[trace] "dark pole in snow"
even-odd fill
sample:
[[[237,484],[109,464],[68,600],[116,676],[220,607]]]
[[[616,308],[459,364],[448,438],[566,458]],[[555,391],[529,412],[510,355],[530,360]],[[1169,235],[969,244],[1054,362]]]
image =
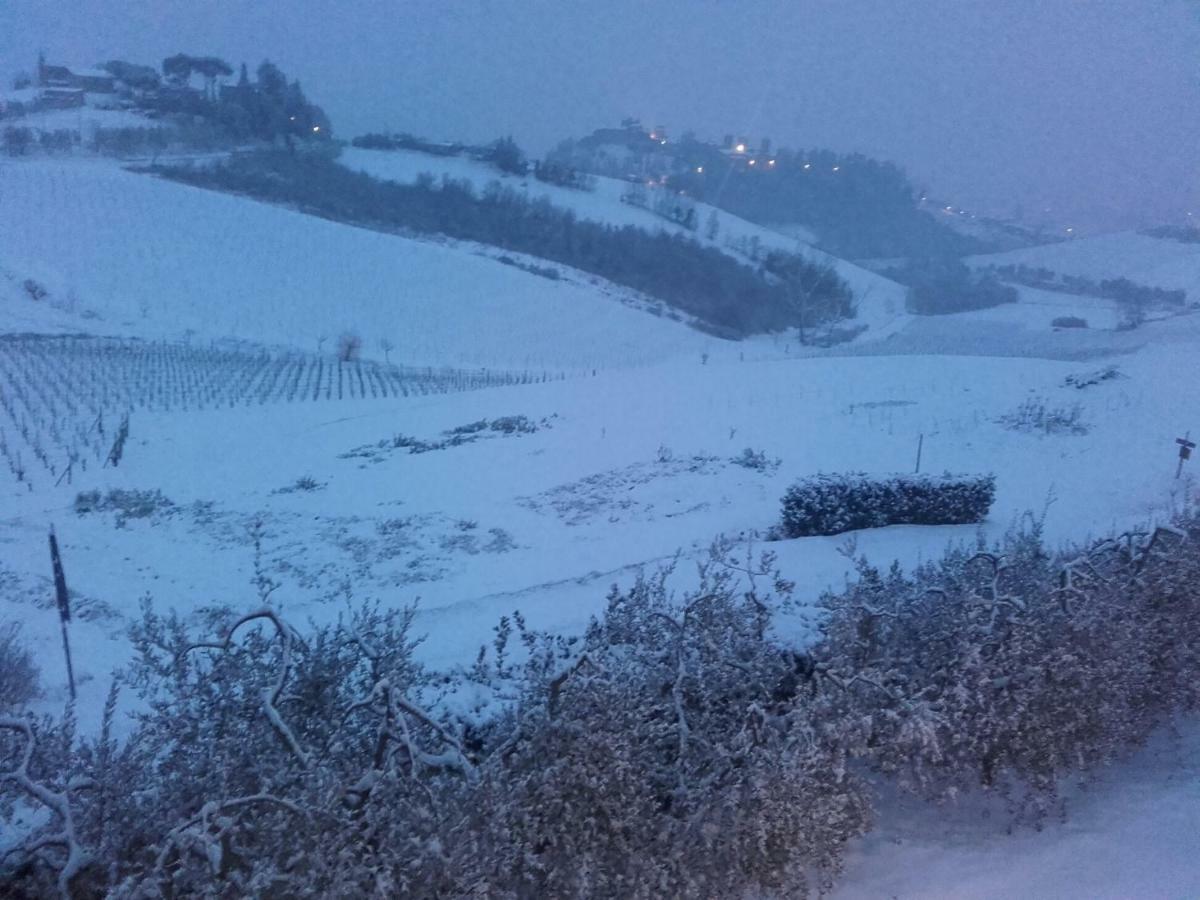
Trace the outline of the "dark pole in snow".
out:
[[[1177,466],[1176,479],[1178,479],[1181,475],[1183,463],[1190,458],[1191,452],[1196,447],[1195,443],[1190,441],[1190,431],[1185,434],[1183,439],[1176,439],[1176,443],[1180,445],[1179,456],[1179,461]]]
[[[923,445],[923,432],[919,436],[918,448],[917,451],[915,473],[919,475],[921,464],[921,460]]]
[[[50,549],[55,585],[57,603],[60,616],[63,643],[71,700],[76,700],[76,692],[69,644],[67,627],[70,617],[69,597],[57,541],[55,533],[52,526],[49,536]]]

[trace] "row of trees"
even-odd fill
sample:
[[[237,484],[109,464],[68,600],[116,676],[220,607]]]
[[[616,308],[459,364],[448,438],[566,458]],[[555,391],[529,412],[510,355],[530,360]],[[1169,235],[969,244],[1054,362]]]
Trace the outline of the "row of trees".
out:
[[[994,273],[973,270],[957,259],[943,258],[927,258],[908,261],[904,266],[885,269],[883,275],[908,286],[907,307],[910,312],[925,315],[946,314],[987,308],[1018,301],[1017,289],[1001,282]]]
[[[91,131],[86,139],[78,131],[70,129],[40,130],[17,126],[9,126],[0,131],[0,147],[5,154],[11,156],[23,156],[35,150],[47,155],[72,153],[82,146],[98,154],[125,158],[138,155],[155,156],[172,147],[191,150],[216,150],[228,146],[228,132],[211,122],[202,121],[175,124],[169,127],[160,124],[137,127],[97,128]]]
[[[0,711],[0,815],[8,822],[22,803],[39,809],[38,824],[2,865],[14,891],[75,897],[214,896],[800,896],[832,886],[848,842],[871,827],[873,777],[932,800],[983,789],[1005,799],[1014,819],[1038,824],[1061,809],[1060,780],[1119,758],[1174,716],[1200,707],[1200,549],[1200,519],[1056,554],[1042,544],[1040,521],[1030,517],[994,547],[958,547],[909,575],[859,562],[857,582],[824,598],[821,638],[803,650],[775,638],[771,618],[792,589],[771,564],[718,542],[692,591],[680,597],[667,589],[668,571],[611,591],[605,611],[578,637],[532,632],[515,613],[468,669],[432,674],[414,659],[413,613],[366,606],[303,636],[271,604],[272,585],[259,579],[260,607],[244,615],[213,609],[202,617],[201,634],[146,604],[132,634],[136,656],[120,682],[141,698],[128,740],[114,739],[115,684],[99,737],[80,739],[70,724]]]
[[[185,113],[199,115],[218,124],[237,141],[252,138],[269,142],[284,141],[290,146],[295,141],[329,141],[332,137],[332,125],[322,109],[309,101],[298,81],[290,81],[279,68],[268,60],[260,64],[252,81],[243,62],[236,84],[218,87],[218,79],[232,74],[232,68],[222,60],[212,57],[193,57],[181,54],[164,60],[163,71],[174,90],[160,91],[149,102],[150,107],[159,113]],[[186,89],[193,74],[199,74],[204,80],[203,94]]]
[[[526,253],[586,271],[643,292],[701,320],[718,334],[733,337],[852,316],[854,295],[833,271],[795,256],[778,255],[774,266],[752,267],[738,262],[725,253],[674,233],[651,233],[631,226],[619,227],[578,219],[573,212],[493,183],[478,195],[469,183],[425,177],[413,185],[381,181],[322,159],[271,153],[245,156],[217,166],[187,171],[163,170],[166,177],[286,203],[337,220],[444,235]]]

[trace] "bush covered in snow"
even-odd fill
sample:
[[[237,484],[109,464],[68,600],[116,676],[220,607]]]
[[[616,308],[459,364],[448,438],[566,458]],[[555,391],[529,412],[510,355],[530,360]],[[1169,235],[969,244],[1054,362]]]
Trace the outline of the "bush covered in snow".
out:
[[[868,829],[872,813],[865,777],[872,771],[925,798],[984,788],[1008,799],[1013,815],[1038,823],[1057,807],[1060,779],[1119,758],[1176,715],[1200,709],[1200,518],[1052,555],[1041,542],[1041,522],[1030,517],[994,547],[957,548],[908,575],[859,562],[857,582],[823,597],[822,637],[803,652],[780,643],[770,627],[777,596],[791,590],[765,560],[734,559],[729,545],[717,545],[694,590],[678,598],[666,589],[666,572],[611,591],[606,611],[579,637],[530,632],[518,615],[501,623],[494,646],[467,672],[431,674],[413,658],[412,614],[367,607],[302,637],[271,606],[237,617],[219,609],[208,614],[216,640],[197,640],[179,619],[146,609],[132,633],[137,655],[124,680],[143,700],[127,740],[112,740],[116,693],[111,693],[99,737],[79,740],[71,724],[0,714],[0,819],[7,827],[22,813],[33,828],[0,864],[0,879],[18,895],[109,896],[692,897],[807,894],[831,886],[847,841]]]
[[[1041,523],[1030,518],[994,548],[959,549],[905,577],[897,568],[884,572],[861,560],[856,583],[843,593],[826,595],[825,640],[816,652],[815,669],[841,689],[842,717],[863,731],[856,738],[878,770],[897,776],[904,786],[925,796],[944,797],[975,787],[998,790],[1010,800],[1012,814],[1037,823],[1057,805],[1060,778],[1112,761],[1144,741],[1156,726],[1200,705],[1200,652],[1194,637],[1200,629],[1199,521],[1103,541],[1087,549],[1051,555],[1040,540]]]
[[[788,591],[767,560],[736,561],[719,545],[694,591],[679,599],[665,589],[665,573],[610,593],[606,612],[579,638],[529,632],[517,617],[522,660],[513,662],[502,641],[468,673],[434,676],[413,660],[412,614],[368,609],[302,636],[270,606],[239,617],[218,610],[210,614],[215,639],[199,640],[177,618],[146,609],[132,633],[137,656],[124,680],[142,697],[135,729],[120,747],[107,738],[113,706],[100,740],[75,741],[70,728],[0,717],[0,816],[10,817],[18,801],[48,807],[48,816],[11,859],[34,896],[52,892],[56,881],[73,896],[525,896],[711,897],[766,891],[795,895],[831,883],[847,840],[867,829],[869,807],[863,783],[846,771],[846,754],[822,696],[797,696],[793,660],[770,636],[771,598],[755,581]],[[498,698],[491,718],[452,712],[468,692]]]
[[[1028,397],[1015,410],[1000,417],[998,422],[1011,430],[1033,433],[1054,434],[1085,434],[1089,429],[1083,418],[1083,410],[1079,403],[1055,406],[1044,397]]]
[[[830,535],[854,530],[900,524],[962,524],[983,521],[994,498],[995,476],[912,475],[874,476],[860,474],[818,475],[801,480],[788,489],[783,498],[782,523],[784,535],[791,538],[818,535]]]

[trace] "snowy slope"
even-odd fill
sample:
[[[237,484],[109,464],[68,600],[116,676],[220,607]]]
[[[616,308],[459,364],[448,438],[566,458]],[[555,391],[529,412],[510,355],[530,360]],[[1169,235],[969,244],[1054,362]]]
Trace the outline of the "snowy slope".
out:
[[[103,333],[229,337],[317,349],[319,340],[352,330],[364,337],[366,354],[381,358],[380,339],[394,344],[393,358],[412,364],[579,370],[608,365],[642,364],[678,355],[697,356],[715,342],[684,325],[637,310],[630,292],[569,278],[553,281],[498,263],[480,252],[348,227],[283,209],[127,172],[105,161],[0,161],[0,268],[18,280],[32,278],[92,317],[80,328]],[[20,327],[20,313],[0,306],[0,327]]]
[[[1057,273],[1086,277],[1095,280],[1126,278],[1141,284],[1168,289],[1182,289],[1187,291],[1189,301],[1200,300],[1200,245],[1152,237],[1133,232],[1120,232],[996,254],[971,257],[968,262],[981,265],[1021,264],[1049,269]]]
[[[757,239],[764,248],[799,252],[811,260],[831,265],[859,299],[858,321],[868,326],[870,338],[881,338],[903,326],[909,320],[904,311],[904,288],[886,278],[809,246],[793,232],[785,234],[753,223],[706,204],[697,202],[698,232],[691,232],[650,212],[621,202],[621,197],[630,185],[617,179],[596,177],[596,191],[588,192],[549,185],[533,178],[508,175],[487,164],[462,157],[442,157],[408,150],[386,151],[346,148],[339,161],[346,166],[385,180],[412,182],[423,173],[470,181],[478,190],[495,181],[527,193],[531,198],[544,197],[557,206],[573,210],[580,218],[621,226],[631,225],[649,230],[664,230],[682,233],[731,253],[730,242]],[[714,214],[719,222],[716,241],[709,241],[704,234],[709,217]]]

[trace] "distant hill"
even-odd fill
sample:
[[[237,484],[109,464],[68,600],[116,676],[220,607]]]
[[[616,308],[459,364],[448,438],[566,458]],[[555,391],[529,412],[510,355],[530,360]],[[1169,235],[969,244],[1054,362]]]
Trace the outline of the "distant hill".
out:
[[[916,191],[899,167],[858,154],[841,154],[827,149],[773,149],[765,138],[756,148],[748,140],[729,137],[720,145],[700,140],[689,134],[676,142],[657,130],[648,131],[632,119],[620,128],[600,129],[583,139],[563,141],[547,158],[599,174],[661,183],[694,199],[700,199],[759,224],[775,227],[802,226],[815,234],[819,248],[848,259],[945,256],[960,256],[993,248],[979,239],[957,232],[918,207]]]

